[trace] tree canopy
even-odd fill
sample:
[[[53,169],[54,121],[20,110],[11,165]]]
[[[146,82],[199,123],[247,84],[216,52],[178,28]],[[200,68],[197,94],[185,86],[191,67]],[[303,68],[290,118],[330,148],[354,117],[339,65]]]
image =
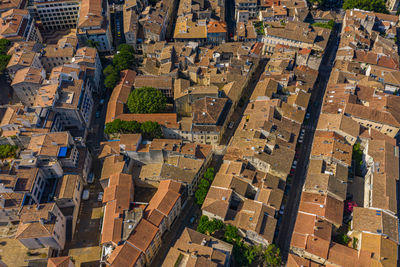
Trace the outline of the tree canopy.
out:
[[[117,54],[114,55],[113,60],[113,64],[116,69],[120,71],[131,68],[134,62],[135,57],[134,56],[134,51],[133,47],[127,44],[122,44],[118,46],[117,50],[118,50]]]
[[[206,197],[210,186],[214,178],[214,169],[212,168],[208,168],[204,174],[203,178],[200,181],[197,189],[195,193],[195,202],[199,205],[201,206],[203,203]]]
[[[276,267],[281,266],[282,262],[282,261],[280,253],[280,249],[274,244],[270,244],[264,252],[264,256],[265,262],[267,265],[267,266]]]
[[[105,77],[104,84],[107,89],[113,89],[117,84],[120,79],[120,71],[133,68],[133,64],[135,59],[134,54],[134,50],[132,46],[126,44],[122,44],[118,46],[117,51],[113,58],[113,63],[108,65],[103,71]],[[90,42],[91,45],[96,45],[94,42]]]
[[[16,152],[18,148],[17,146],[14,146],[7,144],[3,145],[0,145],[0,159],[2,159],[14,157],[16,156]]]
[[[113,89],[119,81],[120,77],[119,71],[115,69],[113,65],[109,64],[103,71],[104,75],[106,76],[104,82],[106,88],[109,89]]]
[[[0,73],[3,73],[7,66],[10,59],[11,59],[11,55],[7,55],[8,50],[11,44],[11,43],[9,40],[5,39],[0,39]]]
[[[150,87],[142,87],[133,90],[129,95],[127,104],[130,112],[135,114],[140,113],[138,114],[151,113],[159,113],[165,111],[166,105],[166,97],[158,90],[154,88]]]
[[[219,220],[215,219],[209,220],[210,219],[206,216],[204,215],[200,217],[199,223],[197,229],[198,232],[205,234],[212,234],[217,231],[220,230],[224,229],[225,226],[223,222]]]
[[[107,134],[113,134],[118,133],[122,134],[137,133],[141,133],[144,139],[151,140],[155,138],[162,138],[162,131],[161,127],[157,122],[147,121],[143,123],[140,123],[136,121],[124,121],[119,119],[115,119],[115,120],[111,122],[106,124],[104,132]]]
[[[355,8],[364,10],[368,11],[372,11],[380,13],[389,13],[384,0],[345,0],[343,4],[343,8],[346,9],[351,9]]]

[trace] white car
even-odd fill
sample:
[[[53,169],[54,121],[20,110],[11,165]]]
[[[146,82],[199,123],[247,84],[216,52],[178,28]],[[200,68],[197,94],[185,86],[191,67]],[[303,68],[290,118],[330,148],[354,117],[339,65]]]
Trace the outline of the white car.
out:
[[[295,160],[294,159],[292,166],[293,169],[296,169],[297,165],[297,161]]]
[[[103,198],[103,194],[105,194],[103,192],[99,192],[97,200],[100,202],[101,202]]]
[[[84,200],[88,200],[89,198],[89,194],[90,196],[89,191],[88,189],[87,189],[83,191],[82,198]]]
[[[279,212],[282,216],[284,213],[285,205],[282,205],[280,208]]]

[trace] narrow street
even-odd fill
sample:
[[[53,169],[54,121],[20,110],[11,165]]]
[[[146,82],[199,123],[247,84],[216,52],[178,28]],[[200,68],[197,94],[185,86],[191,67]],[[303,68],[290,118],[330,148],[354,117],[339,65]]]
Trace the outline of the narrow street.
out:
[[[228,32],[227,31],[228,37],[228,41],[233,41],[233,37],[235,34],[235,1],[233,0],[226,0],[225,3],[225,20],[227,24]]]
[[[303,185],[305,181],[315,130],[318,122],[325,90],[332,70],[334,60],[338,47],[338,40],[340,36],[341,24],[337,24],[331,36],[319,70],[319,75],[313,91],[310,102],[311,105],[309,110],[311,118],[302,126],[306,131],[304,141],[298,150],[300,156],[298,160],[297,167],[294,175],[285,209],[284,215],[280,227],[280,231],[276,241],[281,250],[283,260],[286,260],[289,250],[291,238],[295,223]]]

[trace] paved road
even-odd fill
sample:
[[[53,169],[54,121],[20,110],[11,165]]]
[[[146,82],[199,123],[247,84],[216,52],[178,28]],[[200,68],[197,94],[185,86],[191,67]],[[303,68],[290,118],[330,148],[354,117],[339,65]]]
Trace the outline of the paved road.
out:
[[[235,1],[233,0],[226,0],[225,3],[225,21],[227,22],[228,30],[228,41],[232,41],[233,37],[235,34],[235,28],[236,24],[235,19]]]
[[[320,113],[323,98],[332,68],[332,64],[336,55],[338,42],[341,28],[341,23],[335,29],[330,40],[321,64],[317,81],[312,93],[310,104],[310,118],[303,126],[306,130],[304,140],[298,151],[301,156],[298,160],[296,171],[292,180],[291,188],[286,205],[280,228],[281,229],[277,238],[276,242],[281,249],[283,259],[286,260],[289,252],[291,237],[295,222],[301,194],[307,171],[313,140],[314,134]]]

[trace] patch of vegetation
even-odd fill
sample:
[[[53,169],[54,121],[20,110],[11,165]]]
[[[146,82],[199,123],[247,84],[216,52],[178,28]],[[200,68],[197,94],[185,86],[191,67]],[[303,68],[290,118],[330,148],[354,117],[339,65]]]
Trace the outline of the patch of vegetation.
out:
[[[345,233],[342,233],[333,238],[334,242],[347,246],[350,241],[350,237]]]
[[[203,215],[200,219],[197,227],[197,231],[203,234],[211,235],[215,233],[216,231],[224,229],[225,225],[224,224],[221,220],[214,219],[210,220],[209,219],[207,216]]]
[[[270,244],[264,252],[264,256],[265,262],[267,265],[267,266],[276,267],[281,266],[282,262],[282,259],[280,253],[280,249],[274,244]]]
[[[313,27],[319,27],[326,28],[332,30],[335,24],[336,23],[332,20],[330,20],[330,21],[326,23],[318,22],[312,24]]]
[[[165,111],[166,105],[166,97],[158,90],[154,88],[150,87],[142,87],[134,90],[129,95],[127,104],[130,112],[135,114],[140,113],[140,114],[149,113],[159,113]]]
[[[13,158],[16,156],[16,152],[18,148],[18,146],[8,145],[10,144],[6,144],[4,145],[0,145],[0,159]]]
[[[353,249],[357,249],[358,245],[358,239],[355,237],[353,237],[352,243],[352,247]]]
[[[3,74],[8,64],[10,59],[11,59],[11,55],[7,55],[8,50],[11,44],[11,43],[9,40],[5,39],[0,39],[0,73]]]
[[[352,159],[355,163],[355,167],[356,175],[358,176],[362,176],[362,172],[361,167],[363,164],[363,151],[362,151],[359,143],[358,143],[353,146]]]
[[[109,64],[103,71],[105,78],[104,82],[107,89],[111,89],[114,88],[120,79],[120,71],[128,69],[132,69],[135,58],[134,55],[134,50],[132,46],[126,44],[122,44],[118,46],[117,53],[114,55],[112,64]],[[91,45],[95,45],[94,43]]]
[[[93,48],[97,48],[100,44],[98,41],[94,41],[90,39],[88,39],[87,44],[88,46]]]
[[[254,20],[253,25],[256,31],[257,35],[265,35],[264,25],[262,21],[255,21]]]
[[[238,228],[234,226],[230,225],[225,225],[222,221],[215,219],[210,220],[208,217],[203,215],[200,219],[198,224],[197,231],[204,234],[211,235],[215,237],[215,233],[219,233],[223,232],[223,240],[233,245],[233,255],[237,266],[251,266],[252,264],[264,262],[267,266],[276,267],[281,266],[282,261],[279,248],[273,244],[269,245],[264,251],[261,245],[252,246],[244,242],[242,237],[239,235]]]
[[[384,0],[344,0],[343,7],[343,9],[353,9],[355,8],[364,10],[368,11],[372,11],[380,13],[384,13],[388,14],[389,12],[387,8]]]
[[[195,193],[195,202],[200,206],[203,204],[208,192],[210,186],[214,178],[214,169],[212,168],[208,168],[204,174],[203,177],[200,181],[197,189]]]
[[[180,253],[174,265],[174,267],[178,267],[180,264],[184,256],[182,253]]]
[[[115,119],[115,120],[111,122],[106,124],[104,132],[107,134],[114,134],[119,133],[121,134],[140,133],[142,134],[144,139],[151,140],[155,138],[160,138],[163,136],[161,126],[157,122],[147,121],[143,123],[140,123],[136,121],[124,121],[119,119]]]

